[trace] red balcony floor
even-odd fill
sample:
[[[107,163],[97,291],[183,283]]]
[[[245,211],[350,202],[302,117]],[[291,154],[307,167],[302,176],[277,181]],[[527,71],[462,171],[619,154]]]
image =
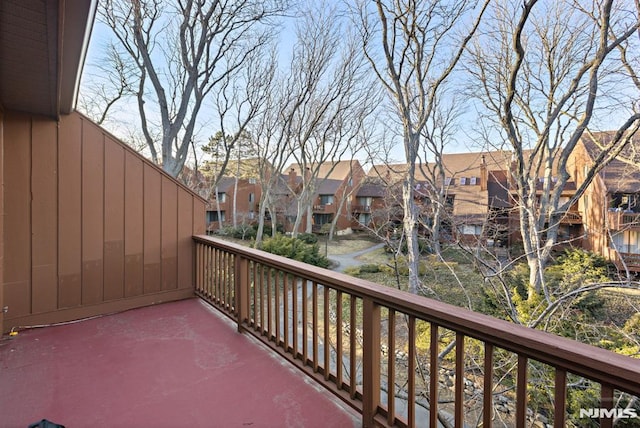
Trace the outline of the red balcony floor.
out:
[[[232,323],[197,298],[139,309],[67,325],[24,331],[14,338],[0,342],[0,427],[23,427],[45,418],[68,427],[104,426],[113,427],[147,426],[154,427],[339,427],[360,426],[361,418],[328,392],[311,384],[305,376],[247,335],[238,334]]]

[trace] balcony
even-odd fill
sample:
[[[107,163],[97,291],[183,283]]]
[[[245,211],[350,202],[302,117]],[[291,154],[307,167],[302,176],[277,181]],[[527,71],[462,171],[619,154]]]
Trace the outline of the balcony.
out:
[[[582,213],[578,211],[567,211],[564,216],[560,219],[561,224],[568,224],[575,225],[582,224],[583,222],[582,217]]]
[[[326,204],[319,204],[313,205],[313,211],[317,213],[334,213],[336,212],[336,208],[334,204],[330,203]]]
[[[69,426],[147,424],[153,426],[240,426],[244,425],[281,426],[357,426],[484,426],[527,426],[533,423],[528,401],[533,387],[541,386],[535,375],[544,366],[550,377],[550,397],[553,413],[545,416],[553,426],[564,427],[569,417],[566,408],[568,386],[591,382],[600,385],[601,406],[609,409],[622,392],[640,396],[640,374],[637,360],[438,302],[238,245],[203,236],[195,236],[195,294],[218,310],[212,310],[196,299],[144,308],[58,327],[28,330],[0,343],[0,413],[7,425],[25,426],[44,417]],[[511,359],[508,368],[497,365],[498,357]],[[599,426],[612,426],[612,418],[603,417]],[[307,374],[307,383],[294,373]]]
[[[608,219],[608,228],[611,230],[624,230],[631,229],[640,230],[640,213],[620,211],[609,210],[607,213]]]
[[[354,205],[352,208],[352,212],[357,213],[367,213],[371,212],[371,206],[369,205]]]
[[[620,252],[613,250],[614,254],[614,262],[617,268],[621,271],[629,270],[631,272],[640,272],[640,254],[636,253],[630,253]]]

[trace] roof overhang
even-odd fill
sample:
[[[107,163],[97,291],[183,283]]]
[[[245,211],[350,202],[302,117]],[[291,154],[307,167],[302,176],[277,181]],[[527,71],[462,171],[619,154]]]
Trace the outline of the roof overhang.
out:
[[[69,113],[74,110],[81,75],[97,4],[97,0],[1,0],[0,5],[0,103],[5,109],[22,111],[54,117]]]

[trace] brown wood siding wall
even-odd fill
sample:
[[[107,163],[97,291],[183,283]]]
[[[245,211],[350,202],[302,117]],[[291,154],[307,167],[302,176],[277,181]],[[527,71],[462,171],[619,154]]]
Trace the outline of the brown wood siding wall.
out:
[[[3,321],[3,332],[18,326],[57,322],[193,296],[193,252],[192,235],[205,233],[205,205],[203,200],[192,193],[86,118],[76,113],[64,117],[59,121],[13,112],[5,112],[0,129],[0,149],[4,141],[4,161],[0,166],[5,185],[3,202],[6,209],[0,232],[6,255],[0,275],[0,304],[10,307]]]
[[[3,132],[4,112],[2,105],[0,105],[0,284],[4,283],[3,279],[4,275],[4,189],[3,166],[3,155],[4,151],[3,138],[4,130]],[[4,314],[3,310],[4,306],[4,287],[0,285],[0,326],[3,326]]]

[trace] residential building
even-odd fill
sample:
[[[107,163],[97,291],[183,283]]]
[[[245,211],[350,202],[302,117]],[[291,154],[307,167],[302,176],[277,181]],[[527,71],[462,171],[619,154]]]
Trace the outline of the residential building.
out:
[[[449,154],[443,155],[441,166],[430,163],[418,165],[416,169],[416,182],[414,190],[414,199],[420,210],[423,222],[428,223],[432,212],[433,195],[442,187],[445,207],[443,219],[443,240],[458,240],[469,243],[494,239],[487,229],[487,221],[493,205],[499,201],[490,191],[496,192],[506,187],[506,183],[496,183],[496,176],[505,171],[510,162],[511,154],[501,151]],[[402,219],[401,204],[402,182],[407,172],[407,164],[394,164],[392,165],[375,165],[368,173],[368,185],[365,189],[372,199],[372,206],[385,207],[396,214],[389,219],[399,225]],[[511,200],[506,193],[504,200],[507,205]],[[358,197],[367,197],[364,190]]]
[[[288,167],[289,177],[288,181],[295,194],[300,194],[303,185],[312,188],[311,202],[312,214],[312,231],[317,232],[321,231],[323,226],[336,221],[336,229],[339,233],[349,231],[352,224],[352,212],[351,208],[356,202],[356,193],[365,175],[364,171],[358,160],[350,160],[346,161],[329,162],[318,165],[311,165],[309,169],[317,170],[316,178],[312,178],[308,170],[303,172],[301,166],[296,164]],[[286,230],[291,231],[297,210],[295,206],[296,200],[292,197],[287,211],[288,223]],[[304,231],[306,226],[306,213],[300,226],[299,232]]]
[[[256,178],[246,178],[222,177],[216,186],[211,189],[211,196],[207,205],[207,231],[212,232],[225,226],[254,224],[257,220],[258,210],[262,190]]]
[[[640,272],[640,159],[637,151],[640,146],[635,137],[616,159],[607,164],[595,177],[579,201],[579,211],[584,214],[584,247],[602,255],[617,265],[618,269]],[[577,183],[581,184],[588,170],[598,158],[604,146],[612,140],[613,132],[600,132],[590,136],[583,137],[574,151],[570,167],[577,179]]]

